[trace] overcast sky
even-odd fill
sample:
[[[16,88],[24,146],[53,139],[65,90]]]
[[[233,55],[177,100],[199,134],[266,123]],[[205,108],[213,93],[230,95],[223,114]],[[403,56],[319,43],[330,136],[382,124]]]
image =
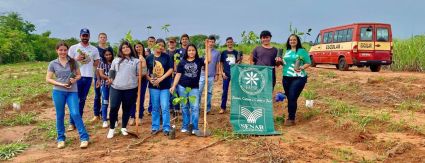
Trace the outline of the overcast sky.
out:
[[[113,0],[0,0],[0,13],[14,11],[19,13],[25,19],[36,25],[37,29],[36,33],[41,33],[48,30],[52,32],[52,37],[65,38],[78,37],[80,28],[86,27],[90,29],[92,34],[92,41],[97,41],[96,37],[99,32],[104,32],[108,34],[110,42],[114,43],[121,39],[127,31],[131,30],[134,38],[145,39],[150,35],[158,37],[165,37],[165,33],[159,28],[165,24],[171,24],[169,35],[180,35],[185,32],[190,35],[199,34],[220,34],[222,44],[225,37],[232,36],[239,42],[242,31],[253,31],[257,33],[265,29],[270,30],[273,36],[272,41],[279,42],[286,40],[289,34],[289,24],[291,23],[301,31],[312,28],[312,36],[305,39],[312,41],[320,29],[357,22],[379,22],[392,24],[394,38],[407,38],[413,35],[425,34],[425,0],[358,0],[354,1],[336,0],[295,0],[291,1],[283,0],[211,0],[207,1],[201,0]],[[150,32],[145,28],[149,25],[153,27]]]

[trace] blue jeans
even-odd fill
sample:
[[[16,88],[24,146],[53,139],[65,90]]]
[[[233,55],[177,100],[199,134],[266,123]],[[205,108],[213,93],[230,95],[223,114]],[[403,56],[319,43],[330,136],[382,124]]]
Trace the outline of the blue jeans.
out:
[[[98,81],[97,78],[94,78],[94,84],[95,82],[94,87],[95,91],[94,104],[93,108],[94,114],[94,116],[100,116],[101,106],[101,97],[102,99],[101,92],[101,88],[96,88],[96,82]]]
[[[142,79],[141,86],[141,88],[139,88],[140,100],[140,104],[139,119],[142,119],[144,116],[144,104],[146,91],[148,83],[147,79]],[[131,108],[130,118],[135,118],[136,106],[135,104],[133,108]]]
[[[287,95],[288,105],[288,119],[291,120],[295,120],[295,117],[297,109],[297,100],[301,93],[307,81],[307,77],[289,77],[283,76],[282,82],[284,89],[286,97]]]
[[[89,135],[88,135],[86,130],[82,119],[79,113],[78,106],[78,96],[77,92],[68,92],[56,90],[52,90],[52,96],[56,112],[56,125],[57,135],[58,133],[57,141],[65,141],[66,138],[65,133],[64,119],[65,115],[65,104],[68,104],[70,115],[74,120],[75,124],[76,127],[80,136],[80,140],[83,141],[88,141],[89,139]]]
[[[92,82],[92,77],[82,77],[81,79],[77,81],[78,90],[79,106],[79,111],[81,119],[83,117],[84,109],[85,104],[87,96],[89,92]],[[75,126],[75,124],[73,119],[70,115],[70,124]]]
[[[228,95],[228,91],[231,79],[229,76],[227,79],[223,79],[223,88],[222,86],[223,91],[222,96],[221,109],[226,110]]]
[[[120,108],[121,102],[122,104],[122,128],[126,128],[127,126],[130,115],[130,112],[131,108],[135,106],[135,104],[137,96],[137,88],[126,90],[118,90],[111,87],[110,90],[110,111],[109,115],[110,121],[110,129],[114,129],[115,127],[115,123],[117,122],[118,118],[118,112]]]
[[[108,86],[103,86],[103,85],[99,88],[101,88],[102,102],[102,108],[101,106],[102,112],[101,110],[102,114],[102,119],[103,121],[107,121],[108,113],[109,97],[109,93],[110,87]]]
[[[181,104],[183,121],[182,128],[187,130],[189,124],[193,124],[193,130],[198,130],[199,112],[199,100],[198,102],[199,96],[199,89],[197,88],[192,88],[190,92],[187,95],[185,92],[185,87],[178,85],[177,87],[177,91],[180,97],[184,97],[188,98],[190,96],[195,96],[196,98],[195,102],[191,104],[189,100],[187,104]]]
[[[208,92],[207,99],[207,112],[210,112],[211,110],[211,103],[213,87],[214,81],[214,77],[208,77],[208,85],[207,94]],[[201,103],[202,95],[202,94],[204,90],[205,81],[205,77],[203,76],[200,77],[199,86],[199,99],[198,103]]]
[[[160,128],[160,118],[161,114],[160,109],[162,109],[163,131],[165,132],[169,132],[170,130],[170,114],[169,109],[170,105],[169,104],[170,94],[169,89],[158,89],[150,88],[150,95],[152,103],[152,131],[158,131]]]

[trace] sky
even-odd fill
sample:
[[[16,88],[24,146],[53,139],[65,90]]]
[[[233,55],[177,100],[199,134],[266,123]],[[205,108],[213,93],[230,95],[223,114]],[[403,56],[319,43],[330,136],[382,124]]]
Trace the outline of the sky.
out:
[[[307,41],[314,40],[319,31],[325,28],[359,22],[378,22],[392,24],[393,38],[405,39],[414,35],[425,34],[425,0],[357,0],[353,1],[339,0],[295,0],[291,1],[283,0],[182,0],[81,0],[0,0],[0,13],[17,12],[26,20],[36,25],[35,33],[52,32],[51,37],[63,38],[78,37],[81,28],[89,28],[92,36],[91,41],[97,41],[97,33],[104,32],[108,34],[108,38],[111,43],[117,43],[130,29],[134,38],[143,40],[151,35],[162,38],[169,36],[179,36],[184,33],[191,35],[200,34],[216,34],[220,36],[219,43],[224,43],[226,37],[232,36],[236,41],[240,41],[242,31],[253,31],[258,35],[263,30],[270,30],[273,36],[271,41],[280,43],[285,42],[289,34],[289,23],[301,31],[305,31],[309,28],[313,29],[310,36],[302,37]],[[168,35],[161,29],[161,25],[170,24]],[[146,26],[152,26],[152,30],[147,30]]]

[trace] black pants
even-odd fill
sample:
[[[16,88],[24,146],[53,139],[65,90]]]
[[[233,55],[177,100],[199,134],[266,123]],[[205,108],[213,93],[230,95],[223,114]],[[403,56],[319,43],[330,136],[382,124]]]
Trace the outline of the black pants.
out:
[[[126,128],[130,115],[131,107],[135,107],[137,96],[137,88],[126,90],[118,90],[111,87],[110,88],[110,115],[109,113],[110,121],[110,129],[114,129],[115,128],[115,124],[118,118],[118,113],[121,103],[122,103],[123,114],[122,117],[122,128]]]
[[[307,81],[307,77],[289,77],[283,76],[282,82],[284,89],[286,97],[287,95],[288,105],[288,115],[289,113],[288,119],[291,120],[295,120],[295,117],[297,109],[297,100],[299,97]]]

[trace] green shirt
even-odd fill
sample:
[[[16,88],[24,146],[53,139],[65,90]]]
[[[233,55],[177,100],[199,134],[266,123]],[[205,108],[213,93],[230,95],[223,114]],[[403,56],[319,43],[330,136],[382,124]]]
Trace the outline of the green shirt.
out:
[[[288,49],[283,57],[284,64],[283,69],[283,76],[292,77],[305,77],[307,76],[307,72],[306,74],[305,70],[301,70],[298,74],[294,69],[297,59],[300,60],[300,67],[304,65],[305,64],[311,64],[311,61],[308,52],[304,49],[298,49],[298,51],[296,52]]]

